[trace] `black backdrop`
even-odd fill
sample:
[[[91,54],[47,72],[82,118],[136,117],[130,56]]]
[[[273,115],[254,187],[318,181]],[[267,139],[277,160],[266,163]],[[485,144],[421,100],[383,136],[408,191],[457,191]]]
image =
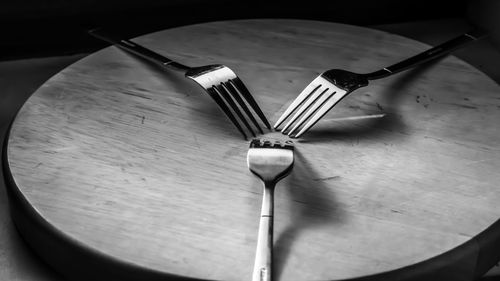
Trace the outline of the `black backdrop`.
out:
[[[371,25],[456,17],[463,18],[465,14],[468,0],[341,0],[309,0],[305,1],[265,0],[244,1],[212,0],[120,0],[1,0],[0,5],[0,60],[6,60],[31,57],[38,57],[90,52],[105,45],[88,36],[84,30],[96,27],[103,26],[115,28],[125,36],[131,37],[165,28],[201,22],[229,19],[258,18],[293,18],[329,21],[360,25]]]

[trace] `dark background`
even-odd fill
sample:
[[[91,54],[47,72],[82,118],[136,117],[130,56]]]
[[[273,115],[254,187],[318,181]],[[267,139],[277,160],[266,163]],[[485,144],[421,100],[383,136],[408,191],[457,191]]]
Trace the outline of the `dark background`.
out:
[[[267,1],[263,0],[243,1],[214,0],[210,1],[196,0],[143,0],[139,1],[123,0],[2,0],[0,4],[0,60],[89,52],[105,45],[88,36],[84,31],[98,26],[115,27],[127,36],[132,37],[160,29],[194,23],[230,19],[253,18],[290,18],[309,19],[338,22],[365,26],[371,25],[457,17],[465,18],[470,0],[422,0],[418,1],[398,0],[348,0],[344,1],[332,0],[287,1],[283,0]]]

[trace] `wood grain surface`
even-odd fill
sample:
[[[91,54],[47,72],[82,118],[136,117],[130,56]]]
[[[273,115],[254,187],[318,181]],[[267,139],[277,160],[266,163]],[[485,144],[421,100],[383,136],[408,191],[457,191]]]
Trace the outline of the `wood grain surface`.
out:
[[[23,107],[12,125],[7,149],[8,167],[19,193],[50,226],[93,252],[142,267],[189,277],[226,280],[250,280],[252,271],[262,195],[261,182],[246,167],[248,144],[209,97],[195,84],[176,73],[160,70],[114,47],[109,47],[78,61],[52,78],[36,91]],[[412,265],[448,251],[468,241],[500,218],[500,171],[500,87],[482,73],[459,59],[450,56],[433,63],[370,84],[347,97],[307,134],[297,141],[295,166],[291,175],[278,184],[275,193],[274,268],[276,280],[318,280],[351,278],[380,273]],[[200,24],[162,31],[137,38],[136,42],[189,65],[221,63],[235,71],[253,94],[270,120],[274,122],[302,89],[323,70],[339,68],[361,73],[377,70],[428,48],[425,44],[391,34],[360,27],[312,21],[284,20],[241,20]],[[278,133],[268,132],[267,137],[287,139]]]

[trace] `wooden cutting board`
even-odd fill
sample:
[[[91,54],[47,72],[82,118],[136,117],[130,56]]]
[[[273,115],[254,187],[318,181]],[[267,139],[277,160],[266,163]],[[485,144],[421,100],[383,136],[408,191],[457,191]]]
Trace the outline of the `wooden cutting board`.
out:
[[[192,278],[226,280],[250,280],[254,258],[262,192],[261,183],[246,167],[248,144],[203,90],[180,74],[159,69],[114,47],[109,47],[78,61],[49,80],[26,102],[12,125],[4,159],[14,219],[23,236],[44,259],[69,277],[91,280],[158,280],[182,276]],[[452,56],[370,84],[347,97],[306,135],[296,141],[295,170],[276,188],[274,259],[276,280],[326,280],[363,277],[370,275],[387,280],[402,280],[424,276],[471,277],[486,270],[497,261],[484,256],[492,244],[499,246],[500,188],[500,87],[478,70]],[[139,37],[134,41],[188,65],[223,64],[233,69],[248,87],[272,123],[307,84],[321,72],[334,67],[362,73],[374,71],[425,50],[430,46],[406,38],[366,28],[324,22],[291,20],[240,20],[199,24],[171,29]],[[287,139],[277,132],[268,132],[265,136]]]

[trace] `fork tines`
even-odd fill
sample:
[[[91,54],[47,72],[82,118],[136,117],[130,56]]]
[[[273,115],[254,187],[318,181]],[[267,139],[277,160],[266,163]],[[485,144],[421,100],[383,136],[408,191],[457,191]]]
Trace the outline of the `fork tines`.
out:
[[[218,69],[203,72],[198,75],[186,75],[194,80],[204,88],[245,138],[247,140],[247,134],[243,128],[241,122],[252,136],[256,136],[255,130],[262,134],[264,133],[261,127],[255,117],[252,111],[256,114],[267,128],[271,130],[271,126],[257,103],[241,80],[236,75],[232,70],[227,67],[220,65]],[[250,120],[254,127],[249,123],[248,119]]]
[[[258,139],[253,139],[250,143],[250,148],[277,148],[294,150],[294,146],[292,141],[288,140],[288,141],[273,140],[269,139],[262,138]]]
[[[348,91],[338,87],[321,75],[320,75],[309,84],[299,95],[285,111],[274,125],[274,129],[278,129],[283,122],[295,112],[295,113],[281,130],[281,132],[288,135],[293,138],[299,137],[316,123],[334,106],[344,97],[348,94]]]

